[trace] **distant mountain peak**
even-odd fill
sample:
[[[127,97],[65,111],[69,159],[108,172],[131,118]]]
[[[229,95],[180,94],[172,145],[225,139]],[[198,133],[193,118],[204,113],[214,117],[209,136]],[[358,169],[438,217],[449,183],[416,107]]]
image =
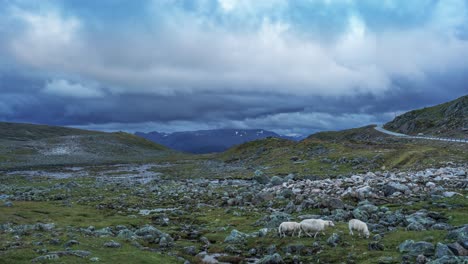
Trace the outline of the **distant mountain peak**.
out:
[[[280,135],[274,132],[263,129],[246,129],[224,128],[222,129],[203,130],[191,131],[186,131],[167,133],[163,133],[155,131],[146,133],[142,132],[136,132],[135,135],[142,137],[170,148],[181,151],[192,153],[199,153],[222,152],[233,146],[254,140],[263,139],[269,137],[274,137],[298,141],[304,138],[302,137],[292,137]]]

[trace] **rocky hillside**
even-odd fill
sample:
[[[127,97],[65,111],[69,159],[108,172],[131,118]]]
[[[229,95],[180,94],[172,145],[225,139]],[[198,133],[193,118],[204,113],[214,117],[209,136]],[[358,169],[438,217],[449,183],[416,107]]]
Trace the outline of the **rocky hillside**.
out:
[[[468,137],[468,95],[446,103],[421,109],[411,111],[397,117],[392,121],[384,125],[384,128],[393,131],[406,134],[415,135],[419,133],[430,135],[452,137]]]
[[[262,129],[215,129],[213,130],[209,130],[189,131],[169,133],[151,132],[147,133],[139,132],[135,132],[136,135],[147,139],[175,150],[191,153],[199,154],[225,151],[229,148],[239,144],[255,140],[269,138],[267,137],[281,138],[293,140],[298,140],[302,138],[283,136],[274,132]]]
[[[258,169],[268,175],[287,175],[292,173],[299,177],[311,178],[342,175],[354,173],[362,173],[370,170],[387,169],[420,169],[443,164],[449,161],[457,163],[464,163],[468,158],[468,150],[464,144],[444,142],[437,142],[413,139],[403,139],[390,136],[377,131],[371,125],[342,131],[322,132],[310,136],[306,139],[299,142],[272,138],[253,141],[242,144],[232,148],[227,151],[217,155],[217,158],[233,166],[242,166],[246,168],[252,168],[252,172]]]
[[[96,164],[135,161],[143,161],[166,154],[170,152],[167,148],[144,139],[127,133],[107,133],[60,127],[28,124],[6,123],[0,123],[0,169],[16,167],[21,167],[51,165],[80,164]]]

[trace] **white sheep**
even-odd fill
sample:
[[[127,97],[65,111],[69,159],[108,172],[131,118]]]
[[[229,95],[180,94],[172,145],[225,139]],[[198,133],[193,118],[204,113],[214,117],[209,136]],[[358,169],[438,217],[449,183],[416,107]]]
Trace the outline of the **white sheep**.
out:
[[[284,222],[282,223],[281,223],[278,229],[279,235],[281,239],[282,235],[284,237],[286,236],[286,232],[292,232],[292,236],[294,236],[295,232],[298,231],[300,232],[300,224],[296,222]]]
[[[368,227],[366,223],[357,219],[353,219],[349,221],[349,230],[351,235],[354,235],[352,229],[353,231],[353,229],[357,231],[359,235],[362,233],[367,237],[365,238],[369,238],[370,233],[369,232]]]
[[[325,235],[324,232],[325,228],[330,226],[331,227],[335,226],[334,225],[333,221],[318,219],[308,219],[301,221],[300,225],[299,238],[301,235],[303,230],[306,235],[311,236],[313,236],[308,232],[315,232],[314,238],[316,238],[317,234],[320,232]]]

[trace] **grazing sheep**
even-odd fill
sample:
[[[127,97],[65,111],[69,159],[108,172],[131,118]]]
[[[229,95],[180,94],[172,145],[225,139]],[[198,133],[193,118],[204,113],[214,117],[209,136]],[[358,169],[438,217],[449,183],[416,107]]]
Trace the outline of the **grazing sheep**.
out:
[[[361,232],[362,233],[367,237],[365,238],[369,238],[370,233],[369,232],[368,227],[366,223],[361,221],[357,219],[353,219],[349,221],[349,230],[351,235],[353,235],[353,229],[357,231],[359,231],[358,232],[359,237]]]
[[[284,222],[282,223],[281,223],[278,229],[279,235],[281,239],[282,235],[283,235],[284,238],[286,236],[286,232],[292,232],[292,236],[294,236],[295,232],[298,231],[300,232],[300,224],[296,222]]]
[[[325,228],[329,226],[333,228],[334,224],[332,221],[319,219],[307,219],[302,221],[301,221],[300,225],[299,238],[301,235],[303,230],[306,235],[311,236],[313,236],[307,232],[315,232],[314,238],[316,238],[317,234],[320,232],[325,235],[324,232]]]

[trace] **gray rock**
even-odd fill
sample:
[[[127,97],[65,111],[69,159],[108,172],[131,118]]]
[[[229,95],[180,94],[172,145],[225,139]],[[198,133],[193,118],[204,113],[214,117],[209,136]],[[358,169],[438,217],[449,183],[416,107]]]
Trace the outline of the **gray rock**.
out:
[[[147,225],[135,231],[135,234],[138,236],[143,237],[144,240],[149,241],[151,242],[156,240],[161,237],[164,233],[159,230],[156,228],[150,225]]]
[[[466,241],[459,241],[460,245],[461,245],[466,249],[468,250],[468,240],[464,240]]]
[[[373,241],[368,244],[368,249],[371,251],[382,251],[384,250],[384,246],[381,242],[377,241]]]
[[[441,258],[445,256],[452,256],[454,255],[452,251],[451,251],[447,245],[441,243],[437,243],[436,247],[436,251],[435,255],[437,258]]]
[[[256,256],[257,252],[257,249],[253,248],[252,248],[248,251],[248,255],[251,256]]]
[[[253,178],[257,183],[262,184],[268,184],[270,182],[270,178],[269,177],[265,175],[260,170],[257,170],[256,172],[255,170],[255,174]]]
[[[399,183],[393,182],[391,182],[389,183],[383,187],[383,191],[386,197],[392,195],[397,192],[404,193],[406,193],[410,191],[408,186]]]
[[[113,228],[107,227],[94,231],[94,234],[99,237],[107,237],[112,236],[114,235],[112,229]]]
[[[13,202],[9,201],[5,201],[4,204],[5,207],[13,207]]]
[[[468,256],[468,250],[466,249],[461,245],[457,242],[455,242],[447,245],[450,250],[457,256]]]
[[[230,235],[226,237],[224,241],[225,243],[236,244],[241,244],[245,243],[248,236],[247,234],[240,232],[237,230],[235,229],[231,231]]]
[[[97,257],[93,257],[89,259],[91,262],[98,262],[101,260]]]
[[[49,255],[40,256],[32,260],[33,263],[40,262],[48,262],[50,260],[56,260],[60,258],[59,255],[55,254],[47,254]]]
[[[377,261],[377,263],[382,264],[389,264],[398,263],[398,261],[392,257],[388,256],[383,256],[385,257],[380,257]]]
[[[327,243],[331,246],[336,247],[340,241],[340,237],[337,233],[333,233],[327,240]]]
[[[413,231],[422,231],[426,230],[424,226],[424,225],[420,224],[422,223],[417,222],[413,222],[409,224],[406,228],[406,230]]]
[[[337,209],[343,209],[345,206],[341,199],[335,198],[327,198],[323,200],[322,200],[320,204],[320,205],[322,208]]]
[[[75,245],[79,245],[80,243],[76,240],[71,240],[67,241],[64,245],[65,247],[69,247]]]
[[[290,254],[300,254],[301,252],[305,247],[303,244],[294,244],[292,245],[288,245],[283,248],[283,251]]]
[[[272,255],[268,255],[264,257],[257,262],[259,264],[280,264],[284,263],[284,262],[281,256],[277,253],[276,253]]]
[[[163,234],[159,240],[159,246],[162,247],[171,247],[173,245],[174,241],[168,234]]]
[[[284,181],[281,177],[277,176],[273,176],[270,181],[271,184],[275,186],[277,185],[281,185]]]
[[[468,224],[460,228],[450,231],[448,235],[447,236],[448,239],[451,239],[459,241],[459,242],[468,240]]]
[[[433,230],[448,230],[452,228],[453,227],[449,224],[445,223],[437,223],[431,226],[432,231]]]
[[[405,217],[406,220],[408,224],[407,229],[410,230],[414,230],[418,231],[425,230],[429,228],[437,222],[433,219],[434,218],[429,217],[427,212],[421,210],[417,212]],[[409,229],[411,225],[414,229]],[[425,229],[420,229],[422,227]]]
[[[104,245],[105,247],[112,248],[120,248],[121,246],[121,244],[112,240],[113,241],[105,242]]]
[[[184,252],[189,255],[194,256],[197,254],[197,251],[195,246],[186,246],[188,247],[184,247]]]
[[[135,233],[130,230],[126,229],[122,230],[121,229],[117,235],[118,238],[123,239],[127,241],[134,240],[136,237]]]
[[[407,253],[408,255],[416,257],[416,256],[421,255],[430,256],[434,255],[434,245],[431,243],[424,241],[415,242],[412,240],[407,240],[405,241],[399,245],[399,251],[402,253]]]
[[[291,215],[283,212],[273,212],[272,214],[263,218],[255,223],[256,225],[260,225],[269,228],[278,228],[279,225],[283,222],[288,221],[291,219]]]
[[[468,257],[464,257],[448,256],[444,256],[444,257],[433,260],[427,263],[432,264],[467,264],[468,262]]]
[[[416,264],[424,264],[428,262],[428,259],[423,255],[418,255],[416,259]]]

